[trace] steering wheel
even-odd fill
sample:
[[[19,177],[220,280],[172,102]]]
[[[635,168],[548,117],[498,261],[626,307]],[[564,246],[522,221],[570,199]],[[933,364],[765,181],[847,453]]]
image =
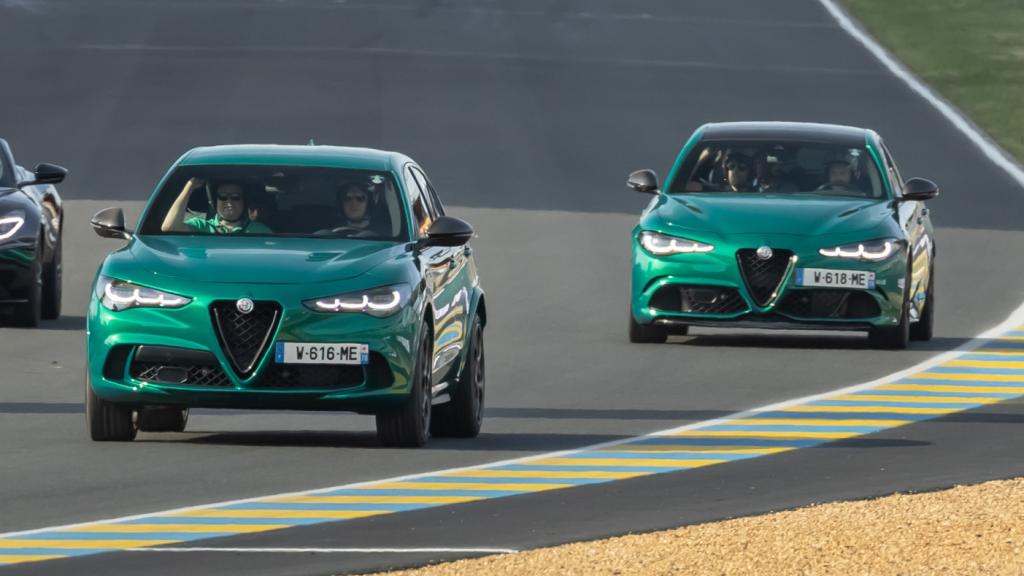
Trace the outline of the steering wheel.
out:
[[[355,238],[371,236],[375,235],[372,230],[366,229],[356,228],[348,226],[341,226],[330,229],[322,229],[315,232],[314,235],[328,235],[337,234],[345,232],[347,237]]]
[[[835,191],[852,192],[859,191],[858,189],[849,184],[829,183],[825,183],[817,188],[815,191]]]

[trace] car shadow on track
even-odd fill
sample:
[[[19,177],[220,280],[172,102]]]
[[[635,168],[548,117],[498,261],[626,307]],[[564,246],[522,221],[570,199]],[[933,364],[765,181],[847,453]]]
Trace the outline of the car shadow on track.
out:
[[[158,443],[166,442],[229,446],[260,446],[314,448],[366,448],[380,450],[392,450],[381,446],[374,432],[350,431],[258,431],[224,432],[189,431],[184,433],[161,434],[141,434],[135,441]],[[414,450],[441,451],[514,451],[531,452],[540,451],[547,452],[597,444],[631,437],[622,435],[576,434],[550,433],[485,433],[473,439],[431,438],[426,446]]]
[[[704,334],[698,333],[685,337],[670,339],[669,343],[681,346],[704,347],[771,348],[835,350],[869,350],[873,349],[865,335],[857,333],[802,333],[798,334],[754,333],[743,334],[731,333],[722,333]],[[972,338],[952,337],[936,337],[926,342],[910,342],[907,351],[951,351],[969,342]]]

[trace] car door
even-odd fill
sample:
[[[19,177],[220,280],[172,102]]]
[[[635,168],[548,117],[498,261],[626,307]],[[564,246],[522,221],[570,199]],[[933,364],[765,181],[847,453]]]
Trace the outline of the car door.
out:
[[[432,362],[434,384],[438,385],[447,381],[460,351],[452,343],[461,343],[464,327],[463,314],[458,307],[466,308],[458,281],[459,267],[458,250],[450,247],[431,246],[423,250],[420,255],[421,266],[431,301],[433,311],[434,351]],[[402,173],[417,238],[424,237],[431,223],[441,215],[418,181],[415,164],[407,164]]]
[[[923,310],[931,278],[932,266],[932,245],[930,221],[925,203],[917,201],[899,202],[898,208],[900,223],[904,230],[909,247],[909,256],[911,260],[908,297],[912,305],[910,311],[911,318],[916,319]],[[903,179],[887,147],[882,142],[881,146],[888,176],[893,188],[894,195],[898,198],[902,196]]]

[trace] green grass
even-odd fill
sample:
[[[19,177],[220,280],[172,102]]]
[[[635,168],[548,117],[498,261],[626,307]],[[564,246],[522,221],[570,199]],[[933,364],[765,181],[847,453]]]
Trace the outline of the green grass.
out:
[[[850,13],[864,25],[869,32],[917,74],[968,115],[1017,158],[1024,159],[1024,0],[841,0]]]

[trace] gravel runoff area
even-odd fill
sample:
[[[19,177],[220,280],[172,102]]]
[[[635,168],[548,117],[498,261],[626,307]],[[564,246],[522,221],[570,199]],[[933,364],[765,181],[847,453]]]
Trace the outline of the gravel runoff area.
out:
[[[387,573],[391,576],[522,575],[652,575],[675,574],[700,575],[921,575],[1024,575],[1024,477],[919,494],[898,494],[873,500],[823,504],[795,510],[662,531],[435,565],[416,570]]]

